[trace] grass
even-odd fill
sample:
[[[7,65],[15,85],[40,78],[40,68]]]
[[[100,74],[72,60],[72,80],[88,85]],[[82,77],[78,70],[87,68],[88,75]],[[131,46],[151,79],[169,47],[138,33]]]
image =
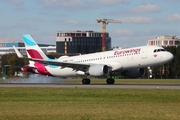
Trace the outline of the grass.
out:
[[[171,90],[151,89],[153,90],[145,89],[111,89],[97,88],[95,89],[87,88],[28,88],[0,88],[0,119],[3,120],[33,120],[50,120],[88,120],[120,120],[118,119],[127,120],[180,120],[180,97],[179,90]]]

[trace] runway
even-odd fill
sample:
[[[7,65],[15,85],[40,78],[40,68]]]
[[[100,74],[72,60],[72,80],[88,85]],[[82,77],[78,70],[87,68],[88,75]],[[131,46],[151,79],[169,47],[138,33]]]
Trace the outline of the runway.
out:
[[[80,84],[58,84],[52,83],[54,84],[50,83],[2,83],[1,82],[0,87],[4,87],[9,88],[9,87],[20,88],[18,87],[23,88],[110,88],[114,89],[112,88],[125,89],[175,89],[180,90],[180,85],[178,84],[119,84],[109,85],[103,84],[105,85],[99,84],[82,85]]]

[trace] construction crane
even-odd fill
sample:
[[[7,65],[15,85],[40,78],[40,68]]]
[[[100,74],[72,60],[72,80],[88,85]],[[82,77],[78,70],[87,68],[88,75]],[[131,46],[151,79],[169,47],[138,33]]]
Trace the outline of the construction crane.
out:
[[[97,24],[98,23],[102,23],[102,51],[106,51],[106,25],[109,23],[123,23],[121,21],[112,19],[96,19]]]

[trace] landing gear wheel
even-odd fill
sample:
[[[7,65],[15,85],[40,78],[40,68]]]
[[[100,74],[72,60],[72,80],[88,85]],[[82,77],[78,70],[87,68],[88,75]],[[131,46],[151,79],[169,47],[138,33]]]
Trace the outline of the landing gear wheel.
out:
[[[109,84],[114,84],[115,80],[112,78],[107,78],[106,83]]]
[[[82,79],[82,84],[90,84],[90,79],[89,78],[86,78]]]

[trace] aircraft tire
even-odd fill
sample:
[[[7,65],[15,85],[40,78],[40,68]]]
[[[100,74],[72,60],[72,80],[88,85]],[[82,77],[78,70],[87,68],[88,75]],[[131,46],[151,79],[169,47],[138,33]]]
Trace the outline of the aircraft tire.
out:
[[[89,78],[86,78],[82,79],[82,84],[90,84],[90,79]]]
[[[115,80],[112,78],[107,78],[106,83],[109,84],[114,84]]]

